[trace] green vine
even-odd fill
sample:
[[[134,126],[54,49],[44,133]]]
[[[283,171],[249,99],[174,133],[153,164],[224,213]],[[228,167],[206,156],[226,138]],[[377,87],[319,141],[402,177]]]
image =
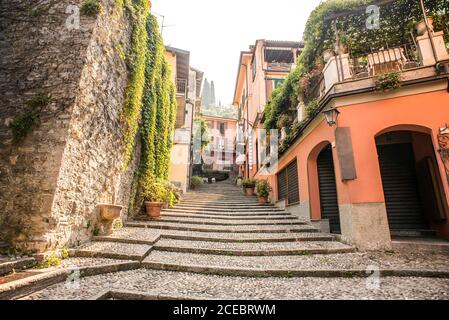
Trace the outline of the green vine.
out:
[[[41,112],[51,103],[52,99],[51,95],[39,94],[30,99],[26,104],[28,106],[26,111],[16,116],[10,126],[13,136],[13,142],[18,143],[22,141],[35,127],[39,125]]]
[[[82,5],[80,9],[80,12],[84,15],[91,16],[95,16],[102,12],[102,7],[99,1],[100,0],[85,0]]]
[[[375,77],[376,92],[377,91],[381,91],[383,92],[395,89],[401,86],[401,73],[397,71],[394,72],[391,72],[379,75]]]

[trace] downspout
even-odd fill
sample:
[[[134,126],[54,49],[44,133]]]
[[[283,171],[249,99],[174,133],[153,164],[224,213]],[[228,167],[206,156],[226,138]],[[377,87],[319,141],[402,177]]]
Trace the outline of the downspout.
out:
[[[188,104],[192,106],[191,132],[191,139],[189,149],[190,147],[190,162],[188,178],[189,185],[188,188],[190,188],[191,176],[192,178],[193,172],[193,156],[194,148],[193,150],[194,144],[194,134],[193,130],[194,124],[194,110],[195,106],[191,99],[186,99],[186,104]]]
[[[429,37],[433,53],[436,63],[438,62],[438,58],[434,41],[433,35],[433,31],[430,27],[428,23],[427,16],[424,3],[424,0],[420,0],[421,8],[423,14],[426,27]]]

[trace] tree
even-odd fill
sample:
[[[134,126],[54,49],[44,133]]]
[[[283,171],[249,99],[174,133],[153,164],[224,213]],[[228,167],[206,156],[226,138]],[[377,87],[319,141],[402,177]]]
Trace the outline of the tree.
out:
[[[214,81],[211,82],[210,95],[210,102],[209,106],[215,106],[216,102],[215,88]]]
[[[202,105],[206,107],[209,107],[211,103],[211,90],[210,85],[207,78],[206,77],[204,84],[202,94]]]

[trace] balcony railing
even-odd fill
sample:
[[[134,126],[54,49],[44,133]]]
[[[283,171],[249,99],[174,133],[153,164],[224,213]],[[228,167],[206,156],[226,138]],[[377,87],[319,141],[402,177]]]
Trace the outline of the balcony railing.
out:
[[[185,79],[177,78],[176,81],[177,93],[180,94],[187,95],[187,79]]]
[[[418,67],[420,66],[420,59],[419,52],[415,44],[406,43],[406,44],[385,49],[373,50],[360,55],[350,55],[350,71],[354,79],[357,79],[369,77],[393,71],[401,71]]]
[[[268,62],[267,65],[268,71],[275,71],[288,72],[291,70],[292,66],[292,64],[290,63],[284,63],[272,62]]]

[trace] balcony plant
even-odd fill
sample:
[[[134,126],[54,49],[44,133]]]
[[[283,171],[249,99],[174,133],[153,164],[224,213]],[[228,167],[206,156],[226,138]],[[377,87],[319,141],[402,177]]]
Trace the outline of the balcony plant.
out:
[[[198,188],[203,185],[203,179],[201,177],[197,176],[193,176],[191,179],[191,188],[194,190]]]
[[[256,187],[255,192],[258,197],[259,203],[264,204],[266,204],[268,201],[268,197],[271,190],[271,188],[269,182],[266,180],[258,180],[256,184]]]
[[[401,73],[397,71],[393,71],[387,73],[381,74],[375,77],[376,92],[377,91],[386,92],[397,88],[400,87],[401,81]]]
[[[162,182],[155,181],[147,181],[142,184],[142,196],[145,202],[146,212],[150,218],[156,218],[160,217],[162,207],[163,207],[167,199],[167,189]]]
[[[244,180],[242,184],[244,190],[246,195],[249,196],[253,196],[254,194],[254,189],[256,185],[256,181],[253,179],[247,179],[249,180]]]

